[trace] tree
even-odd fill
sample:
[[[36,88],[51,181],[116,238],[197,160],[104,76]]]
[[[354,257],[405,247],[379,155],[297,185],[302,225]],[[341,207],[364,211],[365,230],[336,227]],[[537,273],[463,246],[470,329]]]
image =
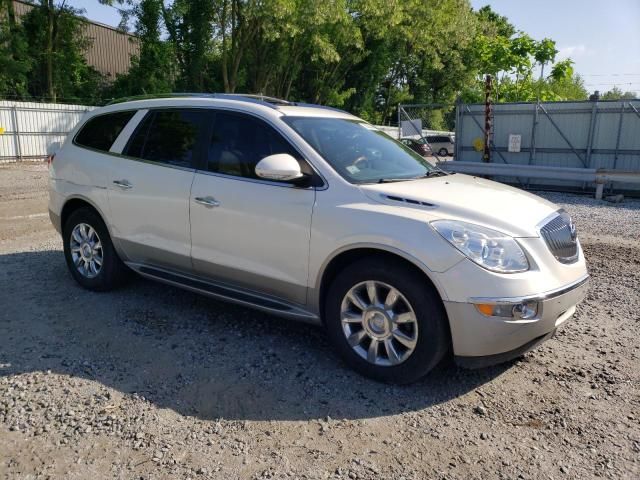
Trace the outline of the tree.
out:
[[[33,61],[33,67],[29,77],[28,88],[31,95],[48,98],[54,102],[61,98],[67,101],[98,101],[105,82],[100,74],[86,62],[85,53],[90,44],[90,40],[84,34],[86,23],[79,15],[82,11],[65,5],[55,6],[51,0],[42,0],[39,6],[35,7],[23,17],[22,21],[28,46],[28,55]]]
[[[420,103],[453,103],[460,90],[467,84],[473,81],[475,76],[472,64],[472,48],[477,22],[467,0],[411,0],[400,2],[394,6],[399,17],[390,23],[388,30],[385,34],[386,43],[379,45],[380,58],[387,60],[386,73],[376,82],[378,93],[376,99],[376,109],[381,112],[379,120],[385,123],[391,121],[398,101]],[[435,128],[442,126],[442,117],[438,111],[434,111],[434,117],[427,121]],[[382,68],[382,64],[375,67]]]
[[[33,65],[33,60],[29,57],[24,28],[16,22],[13,0],[1,0],[0,7],[0,95],[21,98],[28,96],[28,75]]]
[[[624,92],[615,85],[612,89],[602,94],[601,99],[604,100],[629,100],[638,98],[637,92],[628,91]]]
[[[225,92],[235,92],[237,88],[247,88],[255,93],[274,94],[287,98],[289,92],[292,75],[297,75],[298,56],[301,50],[299,21],[303,3],[293,0],[274,0],[269,2],[228,0],[222,0],[216,4],[214,19],[215,31],[218,37],[216,42],[220,52],[219,67]],[[288,71],[288,67],[294,67],[294,71]]]
[[[475,14],[480,22],[480,27],[483,35],[491,37],[502,36],[500,37],[511,38],[516,32],[516,28],[509,22],[507,17],[500,15],[492,10],[490,6],[486,5],[478,10]]]
[[[177,60],[179,73],[177,81],[178,88],[183,90],[200,92],[206,90],[206,84],[210,75],[211,57],[213,50],[212,38],[213,34],[213,21],[214,9],[217,1],[207,0],[175,0],[168,8],[161,2],[164,22]]]
[[[173,60],[171,44],[161,39],[162,5],[162,0],[142,0],[139,4],[134,6],[130,12],[136,19],[136,33],[140,48],[139,54],[131,59],[131,67],[127,73],[119,75],[110,90],[111,96],[116,97],[144,94],[171,92],[174,86],[176,74]]]
[[[468,0],[172,0],[98,0],[109,5],[117,4],[123,14],[121,27],[128,27],[133,19],[140,49],[126,75],[120,75],[106,91],[99,75],[82,58],[88,45],[79,11],[51,0],[40,0],[39,6],[24,18],[24,28],[14,20],[0,23],[0,91],[45,96],[52,99],[162,93],[172,91],[215,91],[256,93],[345,108],[374,122],[395,122],[397,103],[420,103],[444,105],[430,110],[424,119],[433,128],[449,128],[455,100],[480,101],[484,98],[484,75],[491,74],[495,79],[494,101],[520,101],[585,98],[586,92],[581,78],[573,74],[572,61],[555,62],[557,48],[552,39],[537,40],[515,28],[507,19],[486,6],[474,12]],[[11,0],[0,0],[5,11]]]

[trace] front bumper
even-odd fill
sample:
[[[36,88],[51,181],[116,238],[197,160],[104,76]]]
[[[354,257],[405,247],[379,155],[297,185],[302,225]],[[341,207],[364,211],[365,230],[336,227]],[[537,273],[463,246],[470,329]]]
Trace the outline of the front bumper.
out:
[[[484,366],[509,360],[518,357],[550,337],[557,328],[575,313],[576,306],[586,295],[589,276],[585,276],[570,284],[542,294],[523,297],[493,298],[470,299],[470,303],[444,301],[449,318],[454,352],[457,363],[463,366]],[[539,309],[536,318],[528,320],[486,316],[477,310],[474,303],[517,303],[537,300]]]

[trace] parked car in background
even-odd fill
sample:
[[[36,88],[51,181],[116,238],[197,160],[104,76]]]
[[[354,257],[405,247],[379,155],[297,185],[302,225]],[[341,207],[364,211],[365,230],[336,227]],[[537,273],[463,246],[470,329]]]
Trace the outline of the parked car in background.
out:
[[[128,101],[92,110],[69,135],[63,147],[49,162],[49,212],[53,224],[62,237],[66,262],[73,278],[86,289],[103,292],[119,286],[128,270],[161,282],[279,315],[323,326],[336,350],[358,372],[382,381],[406,383],[424,376],[450,351],[461,366],[478,367],[518,357],[552,335],[575,311],[586,292],[588,276],[584,257],[571,216],[553,204],[530,193],[481,178],[443,172],[412,150],[359,118],[340,110],[261,97],[198,94]],[[94,296],[73,295],[73,301],[85,303],[90,316]]]
[[[401,140],[399,141],[417,153],[424,157],[432,156],[432,151],[430,146],[421,139],[418,139],[407,137],[399,139]]]
[[[427,135],[426,139],[431,148],[433,152],[435,152],[440,156],[453,156],[455,149],[455,143],[453,135]]]

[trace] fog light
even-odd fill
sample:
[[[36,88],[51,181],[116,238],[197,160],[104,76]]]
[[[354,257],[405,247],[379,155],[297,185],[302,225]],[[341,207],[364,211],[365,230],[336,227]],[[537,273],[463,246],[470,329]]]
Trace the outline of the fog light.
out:
[[[538,312],[538,306],[537,302],[523,302],[525,303],[513,304],[475,304],[476,308],[485,316],[492,316],[526,320],[534,318]]]
[[[513,317],[519,319],[530,319],[535,317],[537,313],[537,302],[526,302],[528,303],[523,303],[513,306],[512,313]]]

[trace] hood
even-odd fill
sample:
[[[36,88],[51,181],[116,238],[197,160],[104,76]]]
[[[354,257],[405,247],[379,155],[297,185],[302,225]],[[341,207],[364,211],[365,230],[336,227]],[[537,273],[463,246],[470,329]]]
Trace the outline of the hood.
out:
[[[409,181],[382,184],[360,185],[361,190],[371,199],[384,204],[397,206],[402,204],[410,208],[415,208],[427,210],[433,218],[456,219],[481,225],[501,231],[515,237],[535,237],[539,235],[536,226],[559,208],[553,203],[525,191],[496,182],[476,177],[460,174],[444,176]]]

